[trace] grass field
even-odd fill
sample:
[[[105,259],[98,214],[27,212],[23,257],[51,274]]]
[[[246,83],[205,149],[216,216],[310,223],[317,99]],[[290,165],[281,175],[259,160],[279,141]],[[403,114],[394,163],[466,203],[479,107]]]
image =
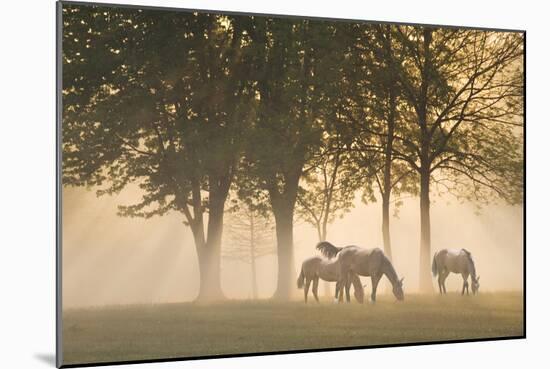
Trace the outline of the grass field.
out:
[[[118,306],[114,307],[66,310],[63,314],[63,350],[64,364],[102,362],[213,355],[376,345],[387,344],[514,336],[524,335],[523,296],[519,291],[464,297],[452,294],[446,296],[408,295],[403,303],[397,303],[391,296],[379,296],[377,303],[336,305],[327,300],[319,304],[290,303],[233,301],[203,306],[191,303],[152,305]]]

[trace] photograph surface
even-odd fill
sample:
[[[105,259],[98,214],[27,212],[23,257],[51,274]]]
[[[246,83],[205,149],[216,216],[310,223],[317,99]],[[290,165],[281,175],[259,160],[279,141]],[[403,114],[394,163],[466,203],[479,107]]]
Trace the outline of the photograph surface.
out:
[[[58,364],[72,365],[197,358],[525,337],[524,244],[524,40],[525,32],[425,25],[62,2],[58,4],[59,132],[59,243]]]

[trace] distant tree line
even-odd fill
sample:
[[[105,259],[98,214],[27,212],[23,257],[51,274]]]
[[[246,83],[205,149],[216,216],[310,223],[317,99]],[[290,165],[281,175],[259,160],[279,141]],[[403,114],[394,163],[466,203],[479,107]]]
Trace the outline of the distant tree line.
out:
[[[96,187],[98,195],[114,195],[133,183],[144,193],[139,203],[119,207],[120,216],[147,218],[173,212],[181,213],[194,238],[200,270],[199,300],[222,299],[220,269],[223,226],[231,192],[256,213],[274,218],[278,267],[276,299],[290,299],[295,271],[294,259],[293,224],[298,215],[316,227],[320,241],[327,239],[327,225],[349,210],[357,193],[366,201],[381,199],[384,251],[391,259],[390,206],[404,194],[418,196],[420,208],[420,286],[423,291],[431,290],[430,195],[447,193],[482,204],[496,200],[519,205],[523,197],[523,35],[519,33],[290,18],[160,11],[64,4],[63,9],[63,124],[62,129],[63,185]]]

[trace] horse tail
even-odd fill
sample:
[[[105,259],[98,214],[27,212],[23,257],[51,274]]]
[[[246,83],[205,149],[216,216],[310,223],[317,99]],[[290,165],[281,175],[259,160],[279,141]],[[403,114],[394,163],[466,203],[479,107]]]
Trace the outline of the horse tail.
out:
[[[337,255],[342,249],[342,248],[334,246],[334,245],[328,242],[324,241],[320,242],[316,245],[316,249],[320,251],[323,255],[329,259],[331,259]]]
[[[434,277],[436,277],[438,273],[437,265],[436,260],[437,253],[435,253],[433,258],[432,265],[432,273]]]
[[[305,276],[304,273],[303,268],[302,266],[300,274],[297,280],[297,287],[300,289],[302,289],[304,285]]]

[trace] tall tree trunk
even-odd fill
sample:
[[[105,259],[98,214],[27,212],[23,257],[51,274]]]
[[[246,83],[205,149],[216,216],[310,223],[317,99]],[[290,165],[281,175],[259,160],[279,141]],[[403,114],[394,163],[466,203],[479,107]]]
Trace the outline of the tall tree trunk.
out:
[[[390,214],[389,216],[390,208],[390,192],[382,194],[382,228],[383,242],[384,252],[387,257],[392,260],[391,240],[390,233]]]
[[[293,227],[293,219],[294,205],[284,201],[284,203],[274,208],[274,214],[276,222],[277,251],[278,267],[278,274],[277,287],[273,297],[274,299],[287,301],[291,299],[293,292],[293,284],[295,272],[294,267]]]
[[[200,277],[200,286],[199,293],[197,297],[197,301],[215,301],[225,299],[221,288],[220,261],[221,257],[219,244],[217,245],[211,243],[206,245],[202,248],[198,248],[199,269]]]
[[[256,263],[255,240],[254,217],[254,216],[251,212],[250,217],[250,252],[251,272],[252,294],[252,299],[258,299],[258,293],[256,273]]]
[[[393,84],[389,88],[389,110],[387,124],[388,122],[388,130],[386,138],[384,172],[382,198],[382,228],[384,252],[389,259],[392,260],[390,228],[390,217],[389,213],[390,209],[390,201],[392,190],[392,177],[393,147],[395,124],[395,117],[396,103],[395,88]]]
[[[327,231],[326,221],[323,226],[322,228],[320,224],[319,223],[317,227],[319,238],[319,242],[321,242],[326,241]],[[330,282],[321,280],[323,284],[324,296],[326,297],[330,297],[333,295],[332,294],[330,286]]]
[[[429,132],[427,122],[428,90],[430,83],[432,64],[430,46],[432,39],[432,30],[426,27],[423,32],[424,40],[424,62],[422,68],[421,93],[418,105],[418,113],[420,129],[420,139],[421,143],[420,152],[420,213],[421,229],[420,252],[419,288],[421,292],[433,292],[430,264],[431,248],[430,207],[430,170],[431,168],[430,155],[431,138]]]
[[[420,275],[419,287],[421,292],[433,292],[430,264],[431,254],[431,240],[430,217],[430,200],[429,196],[430,178],[429,168],[421,167],[420,176],[420,213],[421,229],[420,252],[420,264],[419,277]]]
[[[200,283],[199,293],[197,299],[199,301],[208,301],[221,300],[225,298],[221,288],[221,241],[223,229],[224,205],[226,196],[222,193],[217,195],[214,191],[210,191],[210,201],[208,223],[206,241],[201,248],[197,246],[197,252],[199,261]]]
[[[252,297],[254,299],[258,299],[258,291],[257,282],[256,263],[255,258],[254,256],[251,260],[251,269]]]
[[[303,158],[295,164],[294,169],[284,173],[285,183],[282,193],[276,186],[272,186],[269,190],[270,200],[275,220],[276,228],[278,269],[277,286],[273,298],[277,300],[287,301],[290,300],[295,290],[295,273],[293,234],[293,219],[298,190],[299,180],[301,176],[303,165]],[[271,182],[276,184],[276,181]]]
[[[325,218],[323,221],[322,228],[320,234],[320,241],[318,242],[326,241],[327,235],[327,229],[328,217],[328,213],[325,217]]]

